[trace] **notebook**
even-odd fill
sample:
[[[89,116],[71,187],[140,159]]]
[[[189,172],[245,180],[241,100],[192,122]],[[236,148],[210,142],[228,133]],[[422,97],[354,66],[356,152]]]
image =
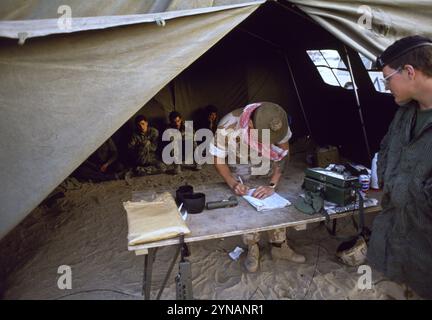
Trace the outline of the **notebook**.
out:
[[[243,196],[244,199],[249,202],[252,206],[256,208],[257,211],[265,211],[282,208],[291,205],[290,201],[282,197],[278,194],[274,193],[270,196],[264,199],[258,199],[254,197],[252,197],[252,195],[256,189],[250,189],[247,195]]]

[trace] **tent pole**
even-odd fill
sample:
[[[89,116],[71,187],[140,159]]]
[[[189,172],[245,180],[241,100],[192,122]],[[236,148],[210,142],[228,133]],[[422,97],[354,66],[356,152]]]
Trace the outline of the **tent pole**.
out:
[[[369,160],[373,159],[372,158],[366,130],[363,114],[361,106],[358,92],[358,88],[355,81],[351,63],[350,59],[346,45],[344,45],[344,48],[348,64],[350,75],[352,81],[354,94],[355,96],[359,114],[361,124],[364,138]]]
[[[270,45],[279,50],[281,50],[281,46],[272,42],[252,32],[241,27],[237,27],[237,29],[247,34],[264,42]]]
[[[312,135],[312,133],[310,125],[307,117],[305,111],[304,107],[298,88],[294,75],[292,70],[291,65],[287,56],[286,52],[283,52],[284,57],[289,70],[290,74],[296,93],[305,121],[309,135],[310,138]]]
[[[293,13],[309,22],[314,24],[315,25],[320,26],[317,22],[305,13],[304,12],[304,11],[299,8],[295,4],[289,3],[290,4],[282,3],[280,2],[285,2],[287,1],[280,0],[276,0],[275,3],[284,9]]]

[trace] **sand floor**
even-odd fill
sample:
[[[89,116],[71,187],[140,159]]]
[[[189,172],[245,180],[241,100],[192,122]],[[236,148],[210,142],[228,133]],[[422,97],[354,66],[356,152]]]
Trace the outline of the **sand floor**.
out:
[[[211,166],[206,166],[199,172],[185,171],[179,176],[163,175],[133,178],[130,184],[124,181],[114,181],[97,184],[87,183],[69,186],[63,198],[45,202],[37,208],[18,226],[0,242],[0,290],[2,299],[142,299],[141,290],[143,274],[144,257],[127,251],[127,222],[122,202],[131,199],[132,191],[149,190],[162,190],[168,185],[175,187],[181,185],[185,180],[192,184],[208,181],[217,182],[221,180]],[[245,254],[237,261],[233,261],[227,254],[237,246],[244,247],[239,236],[190,244],[194,298],[201,299],[405,299],[403,287],[385,279],[377,272],[372,272],[373,288],[360,290],[357,285],[360,275],[357,268],[346,266],[338,262],[334,254],[338,245],[337,241],[329,237],[323,225],[313,224],[304,231],[288,230],[288,238],[295,249],[306,256],[307,261],[304,265],[271,258],[265,236],[260,240],[261,251],[260,270],[255,273],[248,273],[243,270],[242,264]],[[175,246],[159,248],[154,266],[152,296],[155,297],[175,251]],[[72,290],[60,290],[56,284],[60,276],[57,272],[60,265],[70,266],[72,271]],[[174,277],[177,271],[175,267],[161,299],[175,299]],[[350,218],[344,218],[339,221],[339,229],[351,228]],[[368,217],[369,224],[372,217]]]

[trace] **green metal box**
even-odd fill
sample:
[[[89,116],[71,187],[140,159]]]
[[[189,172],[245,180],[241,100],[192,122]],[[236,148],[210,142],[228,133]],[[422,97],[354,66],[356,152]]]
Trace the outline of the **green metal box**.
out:
[[[354,202],[356,199],[356,194],[354,189],[350,187],[343,188],[335,186],[329,183],[321,182],[317,180],[305,177],[304,184],[305,189],[309,191],[316,192],[322,189],[324,196],[325,200],[331,202],[338,204],[336,205],[344,206]]]
[[[321,168],[309,168],[305,170],[305,175],[304,186],[307,191],[318,192],[316,191],[322,190],[325,200],[335,203],[338,205],[343,206],[350,204],[356,200],[355,186],[359,178],[351,176],[347,177],[341,174]]]
[[[309,178],[317,180],[325,183],[329,183],[335,186],[342,187],[342,188],[354,186],[353,185],[358,182],[358,178],[353,176],[347,177],[341,174],[321,168],[307,168],[305,171],[305,176]]]

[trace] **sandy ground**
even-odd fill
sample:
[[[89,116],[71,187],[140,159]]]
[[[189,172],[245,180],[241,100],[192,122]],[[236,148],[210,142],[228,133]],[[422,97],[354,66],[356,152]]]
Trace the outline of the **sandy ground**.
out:
[[[201,172],[185,171],[179,176],[162,175],[147,177],[133,178],[130,184],[122,180],[96,184],[69,185],[64,198],[46,202],[38,207],[16,228],[0,242],[0,290],[2,299],[142,299],[141,292],[144,258],[127,250],[127,222],[122,202],[131,199],[132,191],[151,190],[163,190],[164,186],[177,187],[186,180],[191,184],[209,181],[216,182],[221,180],[211,166],[205,166]],[[338,242],[329,237],[323,225],[313,224],[304,231],[288,230],[288,238],[296,250],[307,257],[306,264],[297,264],[283,260],[272,261],[264,235],[261,241],[261,251],[260,270],[254,274],[244,272],[242,265],[245,254],[237,261],[232,261],[227,254],[237,246],[244,247],[239,236],[190,244],[193,279],[194,298],[200,299],[405,299],[403,288],[383,278],[379,273],[374,271],[372,275],[373,284],[372,289],[359,290],[357,284],[360,276],[357,272],[357,268],[345,266],[337,261],[334,255]],[[166,247],[158,250],[153,273],[153,285],[152,296],[155,297],[175,251],[175,247]],[[60,290],[57,285],[58,269],[62,264],[72,267],[72,290]],[[161,299],[175,299],[174,277],[177,270],[176,266]],[[350,219],[340,219],[339,228],[344,229],[351,227]]]

